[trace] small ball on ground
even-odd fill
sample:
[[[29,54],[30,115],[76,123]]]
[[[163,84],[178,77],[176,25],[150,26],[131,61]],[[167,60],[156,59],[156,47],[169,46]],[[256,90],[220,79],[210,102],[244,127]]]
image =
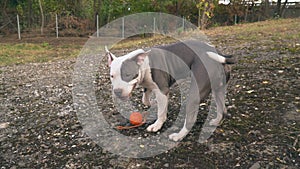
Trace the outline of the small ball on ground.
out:
[[[143,117],[141,113],[137,112],[132,112],[129,119],[131,124],[134,125],[138,125],[142,123],[143,121]]]

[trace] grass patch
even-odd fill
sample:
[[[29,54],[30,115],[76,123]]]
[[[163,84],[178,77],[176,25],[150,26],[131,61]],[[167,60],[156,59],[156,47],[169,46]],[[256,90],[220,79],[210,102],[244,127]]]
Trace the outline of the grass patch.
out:
[[[8,44],[1,44],[0,49],[1,52],[0,57],[0,66],[4,66],[16,64],[32,63],[43,62],[56,61],[54,60],[73,58],[77,56],[80,48],[76,48],[76,47],[70,45],[68,48],[64,46],[63,47],[55,46],[55,47],[46,42],[38,44],[30,43]]]
[[[214,43],[218,44],[218,42],[224,43],[225,45],[245,48],[245,43],[248,50],[254,50],[258,48],[262,48],[266,51],[273,51],[288,52],[294,54],[298,54],[300,51],[300,25],[299,27],[300,18],[296,18],[294,19],[279,19],[253,23],[241,24],[233,26],[229,26],[217,27],[204,31],[205,35],[213,39]],[[0,66],[38,62],[46,62],[77,57],[83,46],[79,43],[73,43],[81,40],[65,37],[63,42],[51,40],[58,44],[54,45],[49,41],[43,42],[47,39],[40,39],[31,43],[7,43],[4,41],[0,46]],[[161,35],[155,35],[155,36],[143,38],[141,37],[132,37],[121,41],[113,46],[113,49],[130,49],[153,46],[175,42],[177,40],[170,37],[166,37]],[[85,41],[88,39],[82,39]]]
[[[170,37],[168,37],[161,35],[155,35],[155,36],[144,38],[138,37],[134,37],[126,39],[123,40],[113,46],[113,49],[119,49],[130,48],[144,46],[153,46],[162,44],[166,44],[171,43],[176,41],[176,40]]]
[[[228,40],[228,37],[234,37],[234,39],[229,39],[237,43],[245,43],[250,42],[257,43],[258,45],[267,40],[271,40],[275,44],[279,44],[284,46],[287,45],[294,45],[300,43],[300,25],[299,27],[300,18],[296,18],[292,19],[285,19],[271,20],[260,22],[241,24],[233,26],[216,27],[205,31],[206,34],[211,37],[216,37],[218,41],[224,41]],[[290,40],[290,44],[285,42],[282,40]]]

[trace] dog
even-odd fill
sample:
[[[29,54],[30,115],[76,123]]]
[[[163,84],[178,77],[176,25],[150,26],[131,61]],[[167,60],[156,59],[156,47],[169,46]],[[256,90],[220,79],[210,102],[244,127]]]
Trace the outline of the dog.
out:
[[[209,122],[210,125],[218,126],[223,117],[223,112],[226,111],[225,104],[225,93],[219,90],[220,86],[224,86],[229,79],[230,71],[230,64],[235,63],[235,59],[231,56],[225,56],[216,51],[215,48],[207,43],[194,40],[190,40],[167,45],[154,47],[149,50],[138,49],[118,58],[105,47],[109,68],[110,66],[110,78],[112,86],[112,90],[113,96],[123,100],[127,100],[137,85],[144,87],[144,92],[142,98],[142,103],[148,106],[154,103],[150,99],[151,93],[154,93],[157,104],[157,118],[155,122],[147,127],[147,131],[152,132],[156,132],[161,129],[167,118],[168,94],[171,86],[178,80],[193,75],[190,85],[189,97],[186,104],[186,114],[184,126],[179,132],[169,135],[169,139],[176,141],[183,139],[191,129],[197,118],[198,111],[198,107],[201,101],[208,97],[211,91],[216,101],[217,109],[217,117]],[[211,77],[219,76],[219,73],[211,75],[207,70],[206,62],[209,62],[222,68],[225,73],[226,83],[218,82],[215,85],[211,84]],[[201,57],[206,61],[203,61]]]

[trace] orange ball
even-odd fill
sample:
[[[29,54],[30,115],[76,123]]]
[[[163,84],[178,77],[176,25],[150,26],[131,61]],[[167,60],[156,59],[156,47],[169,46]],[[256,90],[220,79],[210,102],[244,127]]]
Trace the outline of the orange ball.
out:
[[[134,125],[138,125],[142,123],[143,121],[143,117],[141,113],[137,112],[133,112],[133,114],[132,112],[129,119],[131,124]]]

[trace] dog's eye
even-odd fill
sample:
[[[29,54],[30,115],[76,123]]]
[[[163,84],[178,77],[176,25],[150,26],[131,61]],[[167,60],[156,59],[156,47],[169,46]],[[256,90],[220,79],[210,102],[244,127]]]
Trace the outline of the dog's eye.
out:
[[[109,75],[111,76],[109,77],[113,79],[115,77],[113,75]]]

